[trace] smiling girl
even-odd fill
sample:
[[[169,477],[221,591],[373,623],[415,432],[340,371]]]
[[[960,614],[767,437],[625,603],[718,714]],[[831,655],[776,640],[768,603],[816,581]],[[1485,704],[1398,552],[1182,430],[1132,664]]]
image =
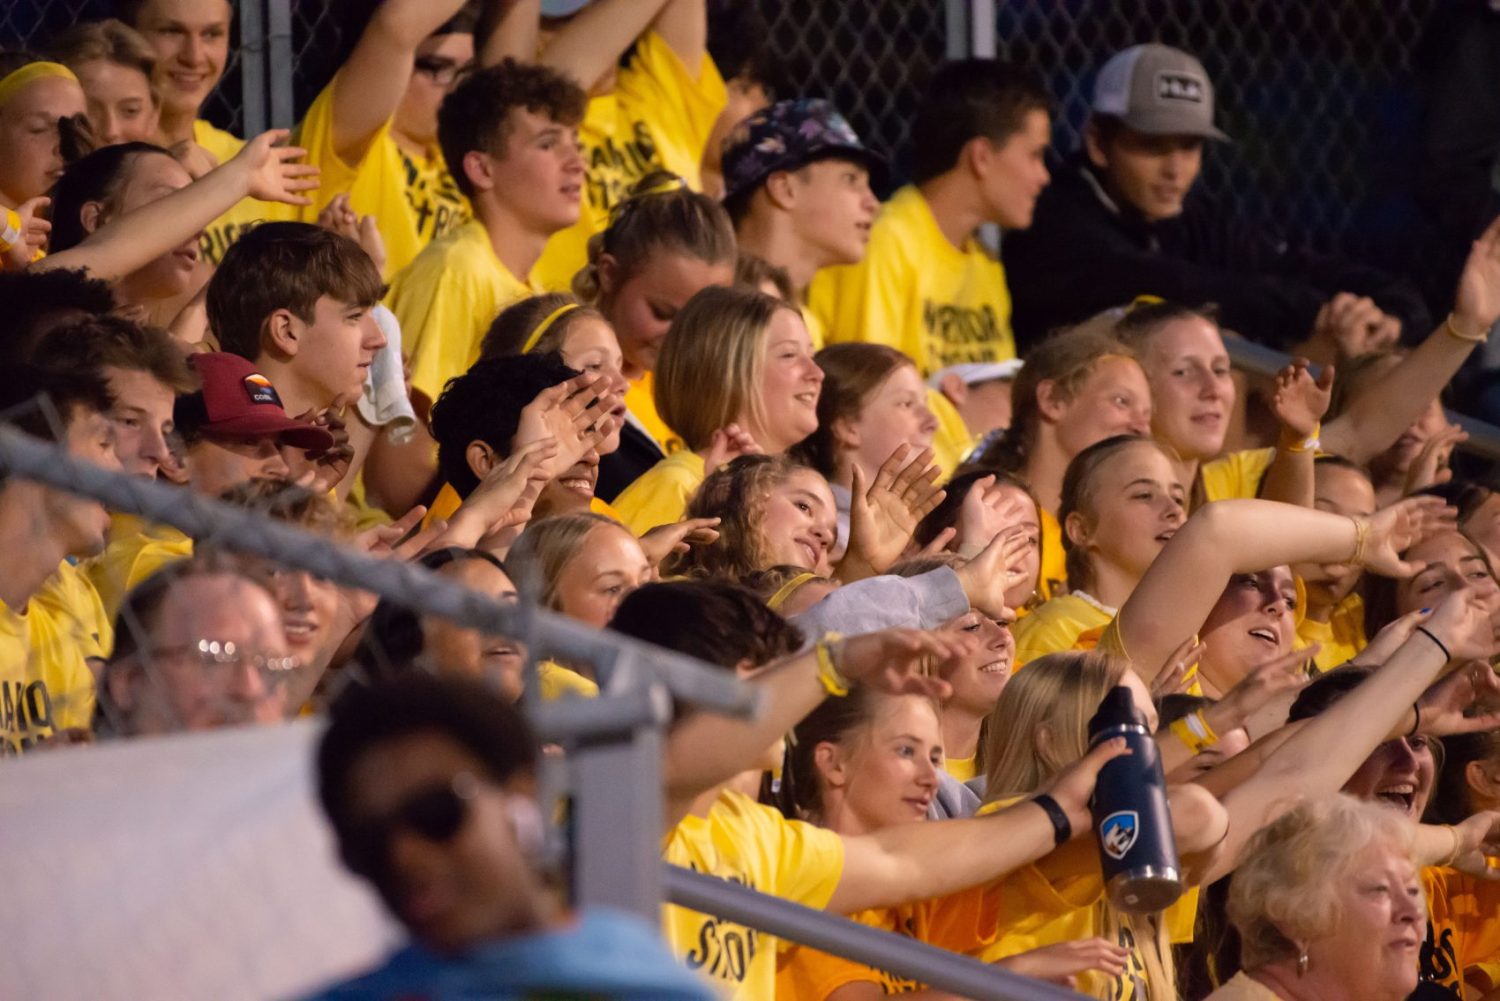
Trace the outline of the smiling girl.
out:
[[[680,519],[690,496],[704,480],[711,459],[715,468],[733,455],[754,450],[780,456],[818,428],[818,404],[824,375],[814,360],[809,335],[798,311],[780,300],[751,289],[713,287],[696,294],[673,321],[657,362],[655,393],[657,412],[681,435],[686,447],[661,461],[620,495],[615,505],[624,523],[639,533]]]

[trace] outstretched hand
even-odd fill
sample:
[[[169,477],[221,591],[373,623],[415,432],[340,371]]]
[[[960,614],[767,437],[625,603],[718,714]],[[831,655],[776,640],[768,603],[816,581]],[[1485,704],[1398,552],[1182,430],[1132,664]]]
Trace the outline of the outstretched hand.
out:
[[[904,629],[889,629],[838,640],[834,650],[835,665],[845,678],[889,694],[917,694],[940,699],[951,695],[951,687],[944,681],[927,673],[929,666],[941,667],[973,653],[979,643],[972,634]]]
[[[658,568],[672,554],[687,554],[693,545],[710,545],[718,540],[720,536],[718,529],[719,517],[686,519],[672,524],[659,526],[648,531],[638,540],[643,551],[653,568]]]
[[[1372,572],[1386,576],[1401,578],[1413,576],[1422,569],[1423,563],[1405,561],[1400,554],[1419,542],[1436,534],[1456,529],[1456,510],[1437,497],[1409,498],[1376,512],[1366,523],[1368,530],[1362,565]]]
[[[1089,807],[1100,771],[1109,761],[1132,753],[1125,739],[1121,737],[1103,741],[1092,749],[1081,759],[1064,769],[1040,792],[1049,794],[1067,814],[1075,836],[1091,830],[1092,825]]]
[[[971,606],[1000,622],[1015,621],[1015,612],[1006,605],[1006,592],[1022,569],[1032,541],[1023,527],[1017,526],[998,534],[980,554],[954,570]]]
[[[52,226],[49,220],[41,214],[51,202],[51,198],[39,196],[23,202],[15,211],[20,223],[16,235],[9,248],[0,255],[0,270],[21,270],[28,266],[45,245]]]
[[[316,189],[319,170],[316,166],[298,162],[308,154],[304,148],[275,145],[289,138],[291,132],[285,129],[274,129],[262,133],[249,141],[226,166],[243,171],[247,195],[256,199],[296,205],[310,205],[312,201],[301,193]]]
[[[933,463],[933,452],[929,447],[915,454],[911,445],[903,443],[896,448],[878,470],[873,482],[867,485],[858,466],[854,467],[851,494],[849,555],[876,573],[883,573],[902,556],[922,518],[940,503],[945,494],[936,484],[941,475],[941,469]]]
[[[317,225],[354,241],[365,251],[380,272],[384,272],[387,261],[386,247],[378,228],[376,217],[372,214],[360,216],[352,209],[349,193],[341,193],[329,202],[317,216]]]
[[[567,471],[600,443],[614,427],[610,415],[619,402],[619,396],[610,391],[610,380],[606,377],[590,374],[583,374],[544,390],[522,410],[512,445],[515,450],[535,440],[554,439],[557,445],[557,453],[541,467],[550,480]]]
[[[1486,335],[1500,316],[1500,217],[1496,217],[1473,244],[1458,283],[1452,321],[1458,328],[1461,335],[1467,338],[1478,338]]]
[[[1417,704],[1420,712],[1420,732],[1428,736],[1441,737],[1491,730],[1500,726],[1500,678],[1485,661],[1476,661],[1436,682],[1422,695]]]
[[[1335,374],[1334,365],[1325,365],[1316,380],[1310,373],[1308,359],[1297,358],[1277,374],[1270,406],[1283,428],[1304,439],[1314,434],[1329,406]]]

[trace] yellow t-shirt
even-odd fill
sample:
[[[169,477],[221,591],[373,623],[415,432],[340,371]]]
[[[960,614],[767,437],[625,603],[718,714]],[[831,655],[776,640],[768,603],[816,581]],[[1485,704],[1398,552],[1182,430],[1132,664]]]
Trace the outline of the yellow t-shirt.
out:
[[[1012,629],[1016,643],[1015,663],[1018,668],[1043,655],[1064,651],[1094,649],[1113,617],[1098,606],[1076,595],[1068,594],[1051,598],[1033,609],[1031,613],[1016,622]]]
[[[809,334],[810,341],[814,352],[822,349],[827,343],[827,331],[819,315],[806,305],[798,306],[798,308]]]
[[[95,683],[89,660],[104,660],[113,644],[113,635],[98,596],[84,574],[73,564],[64,562],[19,614],[0,603],[0,756],[20,754],[39,740],[52,736],[59,729],[91,729],[96,702]]]
[[[662,449],[664,453],[669,454],[685,447],[685,443],[661,418],[657,409],[654,392],[654,373],[647,372],[638,378],[629,382],[624,398],[625,407],[640,426]]]
[[[1335,607],[1327,623],[1317,622],[1305,617],[1297,625],[1298,648],[1305,648],[1317,642],[1323,645],[1314,659],[1314,664],[1318,672],[1325,672],[1346,663],[1364,649],[1367,642],[1364,625],[1364,607],[1362,598],[1357,594],[1349,594]]]
[[[1429,867],[1421,871],[1429,918],[1426,940],[1421,950],[1421,980],[1442,985],[1458,997],[1464,997],[1463,973],[1468,967],[1500,961],[1500,883],[1483,881],[1449,868]]]
[[[204,260],[216,265],[221,261],[225,250],[247,229],[256,223],[264,221],[296,221],[300,216],[300,207],[278,202],[264,202],[251,198],[245,198],[203,230],[200,240],[200,254]],[[193,140],[210,154],[222,165],[238,154],[246,142],[200,118],[193,123]]]
[[[392,134],[390,120],[373,136],[361,161],[350,165],[341,160],[333,146],[333,91],[340,81],[337,75],[312,103],[299,127],[298,144],[308,150],[308,162],[321,168],[320,182],[311,205],[303,210],[305,221],[314,222],[319,212],[337,195],[348,192],[352,209],[360,215],[374,214],[387,253],[386,278],[401,272],[428,243],[469,220],[470,206],[448,170],[440,150],[433,148],[423,157],[412,157],[399,146]]]
[[[952,246],[939,228],[925,199],[914,185],[896,191],[875,223],[864,259],[860,264],[824,269],[815,276],[809,292],[809,306],[823,318],[830,342],[858,341],[888,344],[905,352],[916,362],[924,378],[952,364],[1008,360],[1017,356],[1011,325],[1011,301],[1002,264],[975,240],[969,240],[962,249]]]
[[[879,930],[900,935],[956,953],[973,954],[993,942],[996,932],[997,891],[994,885],[985,885],[943,897],[898,907],[867,910],[851,915],[852,920]],[[850,983],[873,983],[880,986],[884,995],[908,994],[923,988],[919,982],[805,946],[791,945],[781,955],[776,983],[776,998],[800,1001],[822,1001],[839,988]]]
[[[545,701],[552,701],[570,695],[592,698],[597,696],[599,691],[597,683],[582,675],[551,660],[545,660],[538,663],[538,685],[541,698]]]
[[[1201,465],[1200,474],[1204,500],[1209,501],[1228,499],[1253,499],[1258,496],[1260,484],[1275,455],[1275,449],[1263,448],[1233,452]]]
[[[1040,566],[1038,592],[1043,601],[1067,593],[1066,556],[1062,541],[1062,530],[1060,524],[1052,513],[1039,506],[1040,542]]]
[[[1100,936],[1129,950],[1126,972],[1116,978],[1092,971],[1078,976],[1078,991],[1098,998],[1125,1001],[1147,1001],[1148,968],[1134,929],[1106,902],[1096,843],[1085,837],[1061,846],[1037,862],[1012,872],[998,884],[998,936],[979,955],[987,963],[1045,946]],[[1191,942],[1199,892],[1193,887],[1161,915],[1172,942]],[[999,809],[1002,804],[991,803],[980,809],[981,815]]]
[[[483,224],[472,219],[427,246],[393,281],[386,302],[400,322],[404,344],[410,359],[412,385],[435,401],[448,380],[467,371],[478,357],[482,338],[498,314],[506,307],[538,291],[511,273],[496,255]]]
[[[614,506],[625,526],[638,536],[658,526],[673,524],[683,518],[689,501],[707,475],[704,458],[697,453],[682,448],[660,461],[628,487],[615,499]]]
[[[844,849],[839,835],[806,823],[786,820],[779,812],[732,791],[724,791],[705,817],[687,816],[663,839],[663,856],[666,861],[820,910],[827,907],[843,871]],[[676,956],[723,988],[723,997],[737,1001],[765,1001],[774,997],[777,947],[775,938],[734,922],[670,905],[663,906],[663,934]]]
[[[944,768],[949,775],[960,782],[968,782],[976,777],[976,755],[967,758],[945,757]]]
[[[705,55],[694,73],[660,35],[650,30],[639,38],[618,74],[613,92],[590,99],[579,133],[587,176],[578,223],[552,236],[534,272],[546,289],[567,291],[576,272],[587,263],[587,240],[608,225],[611,209],[623,199],[638,180],[654,170],[666,169],[684,178],[694,190],[700,187],[700,163],[711,129],[728,100],[726,88],[712,60]]]
[[[932,444],[936,464],[941,468],[944,482],[950,478],[971,452],[977,440],[969,431],[957,409],[940,391],[928,388],[927,403],[938,424]]]
[[[167,564],[188,558],[193,554],[193,539],[175,528],[164,525],[149,525],[134,515],[113,514],[109,544],[101,555],[88,563],[87,572],[111,621],[116,616],[127,592]]]

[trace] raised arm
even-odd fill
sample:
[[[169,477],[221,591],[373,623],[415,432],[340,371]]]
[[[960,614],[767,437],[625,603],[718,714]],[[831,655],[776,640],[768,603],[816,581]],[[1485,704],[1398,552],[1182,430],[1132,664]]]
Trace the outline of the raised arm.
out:
[[[762,691],[765,709],[755,721],[732,720],[710,713],[698,713],[678,723],[668,738],[664,766],[667,807],[666,825],[669,830],[687,811],[693,799],[748,768],[769,748],[842,684],[855,681],[890,693],[918,693],[941,698],[950,690],[944,681],[919,673],[928,657],[944,662],[971,652],[975,642],[964,634],[889,630],[837,641],[788,658],[758,672],[749,680]]]
[[[1316,380],[1309,374],[1307,360],[1298,358],[1278,375],[1271,406],[1280,424],[1280,435],[1274,458],[1266,472],[1260,491],[1261,498],[1313,508],[1315,484],[1314,466],[1318,445],[1320,424],[1329,404],[1334,376],[1334,366],[1325,366]]]
[[[411,77],[416,50],[423,40],[461,9],[465,0],[384,0],[375,11],[350,56],[334,75],[332,98],[332,136],[335,153],[347,165],[360,162],[372,139],[397,110]]]
[[[571,18],[547,43],[538,60],[542,64],[571,77],[588,91],[617,65],[621,56],[642,33],[653,24],[664,6],[664,0],[596,0]]]
[[[668,0],[651,26],[673,50],[692,76],[696,79],[707,50],[707,14],[705,0]]]
[[[1440,393],[1476,346],[1484,341],[1500,314],[1500,218],[1496,219],[1473,245],[1458,284],[1453,312],[1424,342],[1354,399],[1348,409],[1325,429],[1322,439],[1325,449],[1362,464],[1389,447]]]
[[[1383,575],[1404,576],[1410,569],[1398,554],[1431,532],[1452,523],[1452,511],[1438,498],[1412,498],[1387,508],[1364,520],[1264,500],[1228,500],[1207,504],[1194,513],[1162,551],[1119,612],[1118,625],[1123,646],[1138,672],[1149,682],[1184,641],[1198,631],[1234,573],[1250,573],[1293,562],[1338,563],[1354,560]]]
[[[843,873],[826,909],[842,913],[942,896],[997,879],[1050,853],[1056,845],[1056,834],[1047,813],[1031,799],[984,817],[895,825],[868,835],[844,838],[845,856]],[[1108,761],[1128,751],[1123,739],[1105,742],[1057,776],[1045,792],[1067,814],[1073,834],[1085,834],[1092,829],[1088,806],[1100,768]]]
[[[496,65],[507,57],[527,63],[536,59],[539,41],[540,0],[489,0],[481,16],[476,36],[476,56],[480,65],[486,67]]]
[[[1210,883],[1231,871],[1250,836],[1301,798],[1336,792],[1398,725],[1446,665],[1461,662],[1489,656],[1494,637],[1487,610],[1475,590],[1463,589],[1446,595],[1425,627],[1433,635],[1415,634],[1377,671],[1329,708],[1300,727],[1267,756],[1253,776],[1224,795],[1223,802],[1230,815],[1230,832],[1201,879]]]
[[[297,205],[311,204],[299,193],[316,188],[317,168],[295,162],[306,153],[300,148],[275,146],[289,135],[288,130],[271,130],[248,142],[233,159],[183,188],[110,221],[76,246],[43,259],[33,268],[84,268],[102,280],[115,281],[193,238],[207,225],[246,197]]]

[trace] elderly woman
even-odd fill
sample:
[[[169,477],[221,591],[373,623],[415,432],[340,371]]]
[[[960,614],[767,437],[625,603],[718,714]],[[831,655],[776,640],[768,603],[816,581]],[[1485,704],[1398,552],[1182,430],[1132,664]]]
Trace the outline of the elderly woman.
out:
[[[1208,1001],[1400,1001],[1415,989],[1426,915],[1421,884],[1413,857],[1413,828],[1396,812],[1341,794],[1303,803],[1254,835],[1233,878],[1227,910],[1242,939],[1242,971],[1209,996]]]

